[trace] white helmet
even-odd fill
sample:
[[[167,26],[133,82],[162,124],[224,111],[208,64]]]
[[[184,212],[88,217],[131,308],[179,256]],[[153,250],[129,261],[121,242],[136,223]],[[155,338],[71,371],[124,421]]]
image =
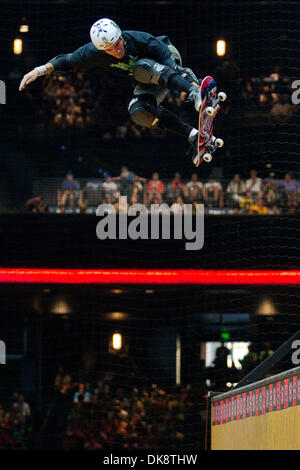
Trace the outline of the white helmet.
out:
[[[90,30],[90,36],[93,43],[96,48],[100,50],[104,50],[112,45],[117,42],[121,35],[121,31],[118,25],[113,21],[107,18],[102,18],[93,24]]]

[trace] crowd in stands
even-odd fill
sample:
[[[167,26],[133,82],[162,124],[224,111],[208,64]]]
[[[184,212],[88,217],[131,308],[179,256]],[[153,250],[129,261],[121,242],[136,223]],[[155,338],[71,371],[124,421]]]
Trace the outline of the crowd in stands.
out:
[[[105,203],[114,207],[116,213],[128,211],[129,204],[143,203],[150,211],[158,210],[152,205],[167,203],[175,215],[183,212],[185,203],[190,205],[194,214],[197,204],[204,204],[207,214],[264,215],[295,214],[299,211],[300,191],[300,183],[291,172],[286,173],[283,179],[268,178],[264,179],[258,176],[256,170],[251,170],[249,177],[243,180],[239,174],[234,175],[231,181],[219,181],[212,176],[205,181],[200,180],[197,173],[193,173],[189,181],[183,181],[179,172],[174,174],[172,181],[161,180],[158,172],[153,173],[151,180],[138,176],[127,167],[123,165],[119,177],[112,177],[106,174],[104,179],[90,180],[79,183],[69,171],[57,192],[57,201],[50,211],[50,203],[45,201],[47,197],[47,187],[43,187],[45,193],[32,198],[26,202],[27,209],[34,212],[42,213],[47,211],[64,213],[69,212],[94,213],[98,205]]]
[[[165,447],[175,448],[199,445],[205,429],[204,422],[203,409],[200,405],[203,401],[203,396],[197,396],[197,389],[193,387],[174,387],[170,389],[153,384],[149,387],[137,388],[116,387],[107,379],[98,380],[94,388],[81,382],[73,396],[73,405],[69,414],[67,429],[63,441],[63,449],[70,449],[80,448],[90,450],[113,448],[126,449],[147,449]]]
[[[191,383],[178,386],[164,386],[145,381],[144,385],[125,384],[121,374],[108,370],[97,379],[96,370],[89,375],[89,381],[73,382],[70,373],[60,370],[55,380],[55,389],[68,398],[64,407],[68,409],[66,420],[66,428],[62,438],[62,447],[67,450],[80,449],[92,450],[111,449],[192,448],[204,448],[205,440],[206,396],[208,389],[226,390],[273,353],[270,342],[266,342],[260,347],[250,345],[248,354],[240,361],[242,368],[237,370],[233,362],[229,369],[227,360],[230,351],[223,342],[217,349],[215,358],[211,367],[205,367],[204,360],[195,365]]]
[[[242,102],[245,109],[251,110],[259,108],[261,112],[264,112],[268,114],[271,120],[275,121],[283,122],[287,120],[297,111],[297,107],[292,104],[291,99],[292,90],[291,85],[292,80],[283,74],[280,67],[276,66],[271,74],[266,77],[254,77],[244,81],[243,84],[241,96]]]
[[[124,139],[129,136],[141,137],[142,133],[158,135],[156,131],[136,126],[130,119],[127,109],[132,93],[131,85],[129,81],[111,74],[109,76],[100,70],[96,70],[92,73],[80,71],[62,75],[55,74],[43,80],[42,89],[42,103],[39,113],[39,128],[46,130],[50,128],[65,132],[69,129],[80,130],[95,127],[101,132],[103,138],[107,140],[115,138]],[[255,109],[261,112],[266,111],[271,119],[283,121],[292,116],[296,109],[292,104],[290,98],[292,92],[291,87],[291,80],[283,74],[279,67],[275,67],[268,77],[254,77],[244,80],[239,79],[239,70],[233,61],[225,60],[222,66],[216,69],[218,80],[226,92],[236,94],[238,88],[242,107],[245,111]],[[192,107],[185,104],[186,94],[173,92],[166,97],[166,106],[184,120],[190,120]],[[226,102],[223,107],[223,111],[227,115],[230,104]]]
[[[145,378],[143,370],[132,363],[134,370],[128,377],[119,366],[106,369],[99,373],[96,366],[93,350],[83,353],[82,360],[83,368],[74,369],[72,373],[60,365],[54,380],[53,389],[42,422],[33,430],[33,417],[30,404],[26,402],[22,393],[15,393],[8,398],[1,397],[0,406],[0,450],[29,449],[42,438],[46,448],[50,445],[67,450],[114,450],[125,449],[194,448],[203,449],[205,445],[206,413],[206,396],[208,390],[227,390],[274,352],[272,346],[268,341],[259,346],[250,344],[248,353],[240,362],[242,369],[237,369],[233,363],[228,367],[228,357],[231,353],[223,342],[216,350],[214,361],[210,367],[205,367],[204,360],[194,365],[190,383],[181,385],[162,385],[159,380],[153,384],[151,377]]]
[[[39,119],[39,128],[44,131],[65,132],[72,130],[80,131],[95,128],[104,140],[119,139],[124,139],[129,136],[140,137],[144,134],[154,134],[148,129],[137,126],[131,121],[127,109],[132,93],[130,82],[123,82],[113,75],[108,77],[99,70],[94,73],[80,72],[67,75],[53,75],[44,81],[42,91],[42,104]],[[173,98],[169,97],[170,101],[173,102]]]
[[[25,401],[22,393],[14,393],[14,395],[8,400],[0,402],[0,450],[25,449],[27,448],[27,444],[31,431],[31,409],[29,404]]]

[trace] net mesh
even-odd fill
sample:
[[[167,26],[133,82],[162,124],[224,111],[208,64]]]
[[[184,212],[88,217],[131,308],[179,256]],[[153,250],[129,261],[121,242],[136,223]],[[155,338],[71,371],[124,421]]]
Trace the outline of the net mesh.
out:
[[[101,6],[91,1],[45,2],[4,1],[5,15],[1,15],[0,76],[6,87],[6,104],[0,106],[2,135],[1,150],[0,203],[2,212],[17,211],[11,218],[3,219],[3,241],[2,266],[26,267],[43,266],[117,268],[121,266],[195,268],[240,268],[296,270],[298,266],[296,220],[299,204],[298,161],[299,107],[292,102],[292,83],[298,78],[299,4],[293,1],[247,2],[101,2]],[[6,342],[7,365],[0,364],[3,374],[0,389],[3,412],[0,447],[115,449],[163,447],[204,448],[207,443],[205,419],[206,406],[205,395],[208,390],[226,391],[299,329],[297,286],[179,286],[175,287],[147,286],[52,286],[4,284],[1,288],[1,340]],[[126,110],[133,93],[130,81],[100,70],[71,72],[40,79],[21,94],[16,91],[23,74],[59,54],[72,51],[89,41],[89,26],[100,17],[113,17],[123,29],[147,31],[155,35],[167,34],[182,56],[184,65],[192,68],[198,76],[214,75],[219,90],[224,90],[228,97],[215,121],[214,135],[224,138],[225,146],[216,152],[212,164],[202,164],[197,171],[199,182],[211,185],[206,195],[200,185],[192,197],[186,187],[195,168],[185,154],[189,144],[182,138],[158,129],[151,131],[132,124]],[[111,242],[99,257],[94,239],[72,234],[60,219],[23,219],[19,213],[28,210],[41,213],[40,195],[51,213],[93,213],[99,203],[118,200],[116,194],[127,195],[131,202],[151,203],[148,187],[154,172],[158,172],[165,189],[161,197],[168,202],[204,202],[208,214],[257,215],[245,223],[234,217],[221,217],[208,232],[209,241],[203,258],[187,254],[176,245],[122,245],[117,250]],[[164,105],[193,125],[198,125],[192,104],[185,103],[179,94],[169,94]],[[238,183],[232,194],[226,190],[236,172],[245,183],[253,169],[262,181],[250,193]],[[110,183],[107,178],[119,176],[124,164],[134,174],[144,178],[136,188],[132,180]],[[77,184],[73,202],[62,185],[70,169]],[[217,57],[215,49],[218,38],[226,40],[227,50],[225,57]],[[15,37],[23,38],[23,54],[12,54],[12,42]],[[113,333],[123,335],[121,352],[112,347]],[[23,393],[32,410],[26,413],[18,392]],[[22,17],[29,26],[29,33],[19,33]],[[293,366],[290,357],[273,371]],[[177,171],[178,175],[168,197],[167,190]],[[292,181],[284,179],[287,172],[295,172]],[[265,222],[257,214],[273,216]],[[92,223],[81,220],[82,228]]]

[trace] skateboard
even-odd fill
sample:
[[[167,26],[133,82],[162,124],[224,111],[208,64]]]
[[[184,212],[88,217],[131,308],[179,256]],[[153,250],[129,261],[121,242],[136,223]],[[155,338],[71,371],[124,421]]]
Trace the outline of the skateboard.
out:
[[[212,155],[216,149],[221,147],[225,144],[222,139],[213,137],[213,121],[219,110],[221,101],[225,101],[227,97],[224,92],[219,92],[217,96],[217,90],[216,83],[213,77],[209,76],[206,76],[201,83],[200,90],[202,101],[201,107],[199,111],[198,140],[198,152],[192,161],[197,167],[204,161],[209,163],[212,159]]]

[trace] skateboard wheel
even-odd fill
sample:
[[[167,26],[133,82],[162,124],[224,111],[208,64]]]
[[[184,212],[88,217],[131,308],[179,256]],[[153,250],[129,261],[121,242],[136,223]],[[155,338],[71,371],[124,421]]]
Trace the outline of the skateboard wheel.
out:
[[[220,148],[223,147],[224,143],[224,141],[222,139],[218,138],[217,138],[214,143],[215,143],[216,146]]]
[[[205,153],[203,157],[203,159],[204,161],[209,163],[212,159],[212,155],[209,153]]]
[[[211,107],[207,107],[206,112],[208,116],[212,116],[214,112],[214,108],[210,106]]]
[[[227,98],[227,97],[226,93],[222,92],[220,92],[218,93],[218,97],[221,101],[225,101]]]

